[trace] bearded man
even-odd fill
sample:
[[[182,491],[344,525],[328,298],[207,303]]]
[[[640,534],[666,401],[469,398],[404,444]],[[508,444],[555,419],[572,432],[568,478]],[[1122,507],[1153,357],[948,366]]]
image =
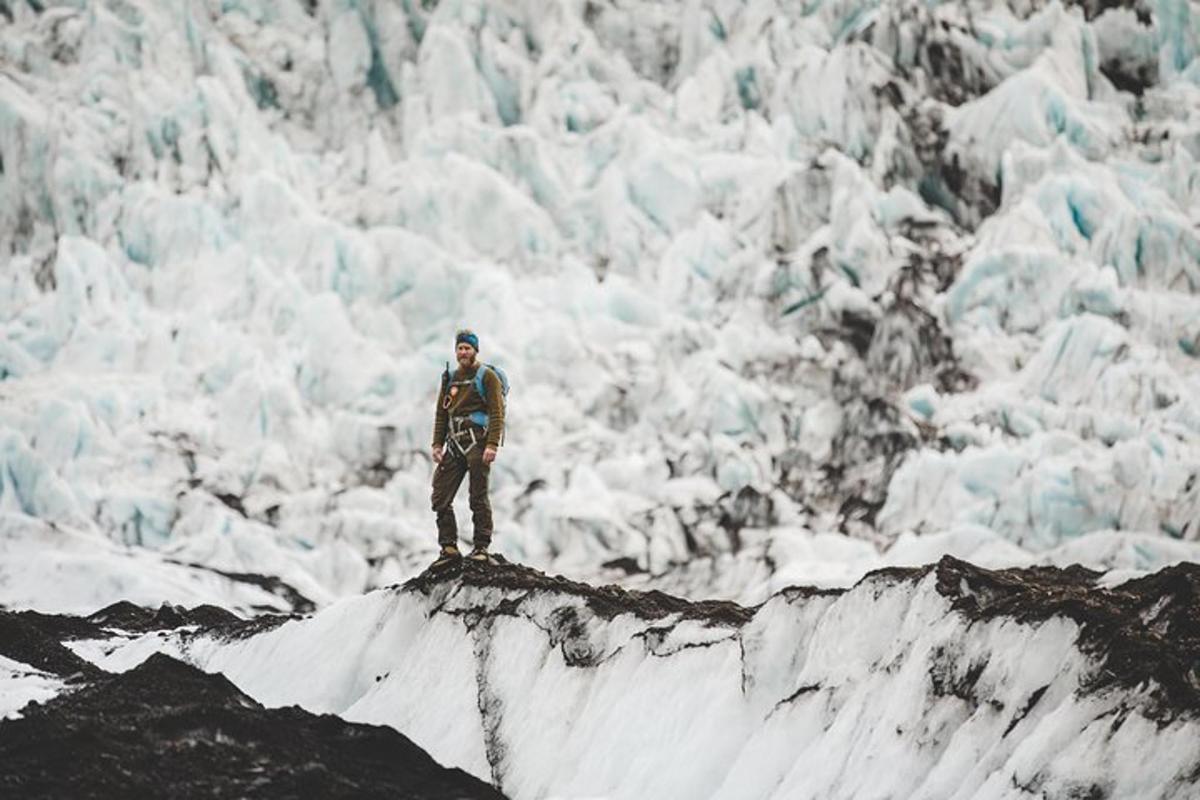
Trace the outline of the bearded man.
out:
[[[440,553],[433,566],[440,566],[459,559],[457,524],[453,509],[453,502],[464,477],[469,477],[469,498],[473,522],[473,549],[468,558],[480,562],[490,561],[488,551],[493,537],[493,518],[488,492],[490,467],[497,457],[504,425],[505,405],[505,384],[497,369],[478,362],[479,338],[473,331],[463,329],[456,332],[455,345],[456,368],[452,374],[447,366],[437,400],[433,433],[432,458],[436,465],[432,483],[432,507],[436,515]]]

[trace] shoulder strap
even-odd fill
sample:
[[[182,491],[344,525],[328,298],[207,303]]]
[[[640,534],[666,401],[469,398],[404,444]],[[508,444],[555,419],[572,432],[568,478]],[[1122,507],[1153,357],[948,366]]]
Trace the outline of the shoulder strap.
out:
[[[492,371],[489,365],[481,363],[477,370],[474,380],[475,387],[478,394],[487,403],[486,380],[487,372]],[[471,414],[472,421],[487,430],[490,420],[487,411],[476,411]],[[502,443],[504,440],[505,431],[502,430],[501,437]]]
[[[476,390],[480,397],[486,402],[487,400],[485,376],[489,366],[481,363],[477,370],[474,381]]]

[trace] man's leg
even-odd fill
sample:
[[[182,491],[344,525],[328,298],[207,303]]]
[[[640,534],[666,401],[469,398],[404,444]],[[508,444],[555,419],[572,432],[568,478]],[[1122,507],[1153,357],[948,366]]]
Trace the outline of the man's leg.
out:
[[[483,462],[482,457],[484,448],[480,446],[473,449],[468,455],[467,461],[469,476],[469,497],[473,520],[473,543],[476,548],[487,549],[490,545],[493,533],[493,518],[488,494],[489,488],[490,465]]]
[[[453,454],[448,447],[446,453],[436,468],[433,475],[431,503],[436,516],[438,532],[438,542],[441,547],[457,546],[457,529],[453,506],[453,501],[463,479],[467,472],[467,461],[459,455]]]

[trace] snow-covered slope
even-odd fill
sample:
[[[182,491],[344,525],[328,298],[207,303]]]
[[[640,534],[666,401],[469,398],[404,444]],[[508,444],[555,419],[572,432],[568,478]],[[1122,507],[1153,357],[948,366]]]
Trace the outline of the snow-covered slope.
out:
[[[0,719],[20,718],[20,709],[32,702],[40,702],[55,696],[63,690],[63,682],[52,675],[23,663],[0,655]]]
[[[225,676],[266,706],[292,705],[400,729],[442,763],[460,766],[515,798],[555,797],[668,798],[1017,798],[1021,797],[1186,798],[1200,791],[1200,690],[1196,674],[1200,572],[1189,564],[1107,588],[1088,570],[1047,568],[992,572],[947,557],[933,567],[875,572],[849,590],[792,589],[753,609],[726,602],[691,603],[660,593],[639,594],[578,584],[515,566],[475,567],[338,602],[314,615],[250,635],[177,632],[73,643],[71,648],[108,670],[126,670],[160,649]]]
[[[505,365],[515,381],[507,444],[493,476],[499,548],[513,559],[586,578],[611,561],[637,572],[629,581],[757,602],[794,580],[842,586],[889,560],[877,548],[916,537],[986,563],[1055,562],[1054,549],[1095,533],[1103,548],[1073,555],[1099,567],[1155,568],[1195,554],[1200,518],[1200,44],[1200,6],[1187,0],[1130,3],[705,0],[661,2],[291,0],[4,2],[0,15],[0,572],[29,575],[1,603],[85,610],[56,600],[56,558],[24,562],[30,539],[90,571],[94,606],[152,588],[164,600],[238,607],[320,604],[413,575],[432,549],[427,452],[436,379],[458,323],[479,329],[484,357]],[[291,588],[273,596],[227,575],[265,575]]]

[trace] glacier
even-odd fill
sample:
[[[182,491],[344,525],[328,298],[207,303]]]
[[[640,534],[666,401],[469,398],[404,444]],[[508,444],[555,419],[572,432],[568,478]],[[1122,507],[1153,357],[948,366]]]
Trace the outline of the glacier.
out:
[[[1151,628],[1200,560],[1200,5],[1196,0],[553,0],[0,0],[0,615],[41,614],[55,658],[42,663],[7,641],[0,649],[0,729],[70,705],[126,669],[131,688],[159,674],[198,687],[204,679],[151,653],[224,674],[253,699],[395,728],[434,756],[513,796],[1188,797],[1196,783],[1194,671],[1110,682],[1109,662],[1128,641],[1083,612],[1136,601]],[[436,384],[458,326],[479,331],[483,356],[513,377],[507,436],[492,476],[496,539],[507,580],[440,583],[421,573],[435,552],[428,449]],[[105,626],[111,604],[231,611],[249,633],[192,629]],[[1134,647],[1150,663],[1179,656],[1162,632]],[[621,597],[622,613],[597,613],[588,597]],[[282,672],[294,660],[320,672]]]
[[[653,3],[373,2],[122,3],[5,3],[0,53],[0,251],[8,254],[0,295],[1,538],[18,542],[41,523],[96,541],[98,570],[111,543],[182,564],[277,578],[316,605],[416,574],[434,548],[427,503],[429,403],[454,325],[473,324],[492,358],[517,378],[507,447],[494,479],[499,549],[511,558],[585,579],[655,581],[685,594],[763,601],[775,575],[842,586],[883,563],[901,537],[986,529],[1018,565],[1095,532],[1196,542],[1200,504],[1196,359],[1200,356],[1196,14],[1194,4],[828,2],[802,6],[691,0],[674,16]],[[837,576],[781,559],[797,528],[814,544],[833,531],[869,542],[880,554]],[[1197,553],[1163,541],[1137,567],[1152,570]],[[697,577],[695,562],[737,564],[714,586]],[[242,602],[217,586],[205,597],[160,600]],[[113,572],[111,602],[128,582]]]

